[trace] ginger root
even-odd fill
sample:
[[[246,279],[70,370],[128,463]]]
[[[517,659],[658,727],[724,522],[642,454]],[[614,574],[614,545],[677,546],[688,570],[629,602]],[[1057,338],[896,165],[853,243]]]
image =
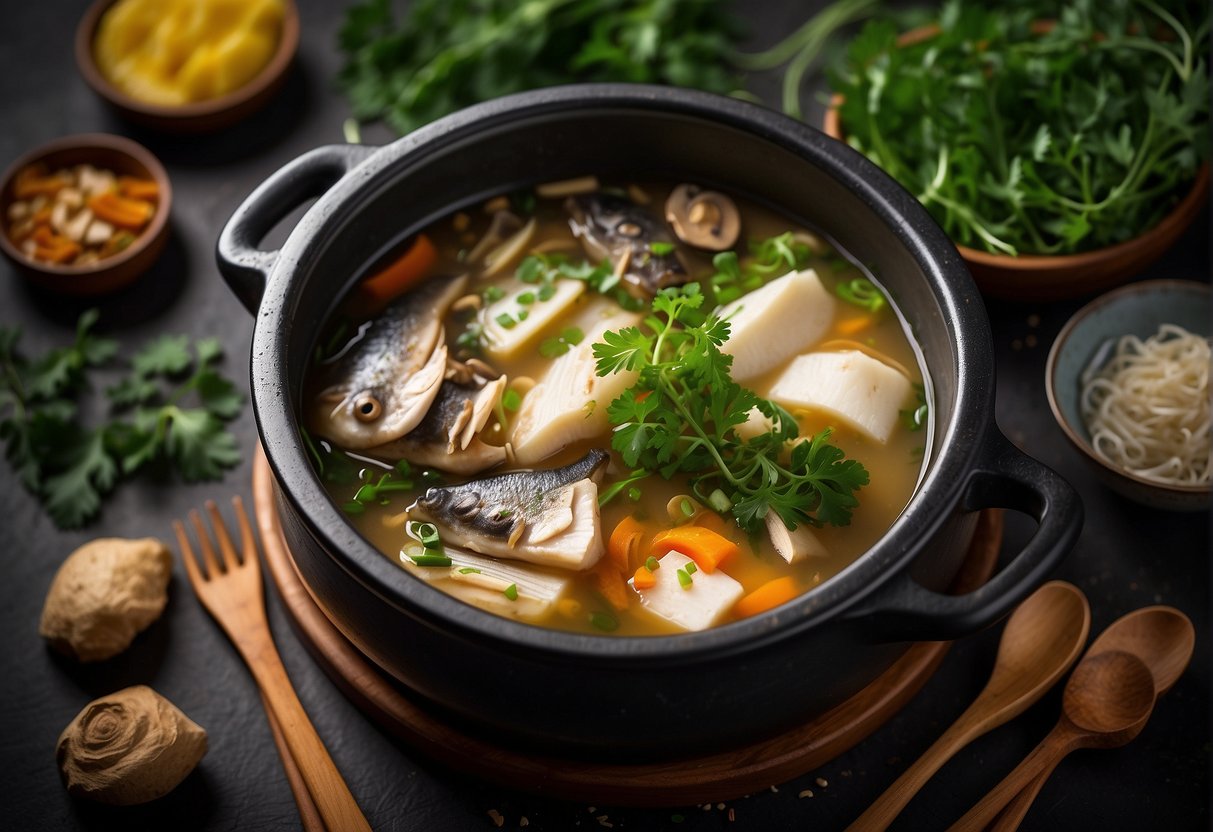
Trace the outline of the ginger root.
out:
[[[101,538],[90,542],[74,551],[61,566],[51,584],[42,613],[39,631],[57,649],[84,662],[105,660],[125,650],[137,634],[160,616],[167,602],[167,587],[171,572],[171,554],[162,542],[153,538],[130,540],[118,538]]]
[[[127,688],[90,702],[65,729],[59,737],[56,754],[62,777],[69,794],[113,805],[131,805],[157,799],[172,790],[192,771],[207,750],[207,733],[166,699],[147,686],[140,685]]]

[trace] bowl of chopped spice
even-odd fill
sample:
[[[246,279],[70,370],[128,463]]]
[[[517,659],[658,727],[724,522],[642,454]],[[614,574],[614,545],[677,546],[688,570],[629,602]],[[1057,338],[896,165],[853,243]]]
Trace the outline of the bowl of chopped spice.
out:
[[[79,296],[103,294],[125,286],[143,274],[157,258],[166,243],[172,190],[163,166],[147,149],[130,140],[110,134],[84,134],[56,139],[16,159],[0,179],[0,209],[3,219],[0,249],[31,282],[56,292]]]

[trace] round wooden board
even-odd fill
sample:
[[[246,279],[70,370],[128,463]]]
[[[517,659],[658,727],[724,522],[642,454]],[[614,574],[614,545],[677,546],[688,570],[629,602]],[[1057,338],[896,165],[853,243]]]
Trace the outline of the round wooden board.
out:
[[[679,760],[631,764],[603,763],[547,755],[506,747],[464,732],[405,692],[400,683],[366,656],[335,627],[302,581],[284,540],[275,505],[273,476],[265,456],[259,450],[252,477],[257,522],[270,572],[297,631],[310,653],[352,702],[384,728],[420,752],[464,774],[472,774],[509,787],[577,801],[645,807],[690,805],[732,799],[794,778],[819,767],[865,739],[905,705],[933,674],[951,645],[946,642],[919,643],[862,691],[828,712],[777,736],[724,752]],[[994,571],[1004,523],[1001,510],[987,510],[981,515],[969,553],[953,588],[964,593],[984,583]]]

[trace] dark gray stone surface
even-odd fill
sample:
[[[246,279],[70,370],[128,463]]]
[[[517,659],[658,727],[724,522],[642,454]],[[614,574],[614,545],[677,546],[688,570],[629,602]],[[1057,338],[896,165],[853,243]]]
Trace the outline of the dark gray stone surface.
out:
[[[233,650],[194,598],[177,563],[166,613],[120,658],[83,667],[48,652],[37,633],[38,615],[50,578],[68,552],[92,536],[171,537],[170,522],[207,498],[250,493],[248,460],[221,483],[193,486],[142,479],[120,485],[97,523],[85,532],[59,533],[6,467],[0,467],[0,772],[1,827],[13,829],[297,829],[297,815],[251,679]],[[1208,513],[1185,516],[1145,511],[1095,483],[1051,419],[1042,385],[1047,346],[1080,301],[1048,306],[989,303],[998,358],[998,423],[1013,440],[1074,482],[1086,502],[1087,522],[1081,541],[1058,575],[1082,587],[1093,605],[1093,634],[1130,609],[1154,603],[1174,604],[1193,618],[1199,636],[1194,661],[1138,740],[1122,751],[1079,753],[1061,765],[1029,816],[1024,829],[1201,829],[1209,827],[1210,682]],[[228,350],[226,369],[244,385],[252,321],[218,278],[211,253],[220,227],[243,197],[278,166],[316,145],[340,141],[346,106],[331,84],[340,61],[333,44],[343,4],[302,0],[303,41],[292,81],[266,112],[222,135],[175,139],[149,133],[117,119],[95,99],[74,70],[70,38],[84,2],[6,4],[0,45],[0,166],[46,140],[70,133],[102,131],[126,134],[150,147],[166,164],[176,189],[171,242],[161,261],[135,288],[100,303],[105,329],[129,348],[160,332],[219,336]],[[913,703],[867,741],[820,770],[750,798],[728,801],[724,811],[699,807],[652,811],[563,803],[498,788],[437,767],[381,733],[351,705],[310,660],[270,592],[271,625],[301,699],[375,829],[492,830],[488,809],[498,810],[512,829],[526,816],[530,829],[598,828],[600,814],[617,829],[840,829],[863,810],[957,716],[982,687],[994,659],[996,630],[961,641]],[[210,750],[195,773],[168,797],[147,806],[120,810],[74,801],[62,789],[53,759],[57,734],[90,698],[139,682],[152,685],[210,731]],[[1051,727],[1061,702],[1058,689],[1020,718],[973,744],[931,781],[894,828],[943,829],[996,784]],[[21,325],[30,351],[64,342],[82,305],[34,292],[0,262],[0,325]],[[1207,211],[1171,254],[1142,276],[1209,280]],[[789,31],[816,3],[747,4],[757,45]],[[248,456],[256,437],[249,409],[233,425]],[[767,80],[754,88],[772,101],[778,86]],[[388,140],[386,131],[368,130],[367,142]]]

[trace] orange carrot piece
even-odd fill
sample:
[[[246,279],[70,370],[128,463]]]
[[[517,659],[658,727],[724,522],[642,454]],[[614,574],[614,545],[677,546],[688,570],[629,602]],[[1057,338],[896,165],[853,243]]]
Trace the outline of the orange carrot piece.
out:
[[[34,213],[32,219],[35,224],[49,223],[53,210],[51,204],[45,205]]]
[[[61,189],[70,185],[71,181],[68,177],[59,175],[49,176],[40,174],[30,168],[25,168],[15,179],[13,189],[14,198],[21,200],[41,195],[50,197],[56,194]]]
[[[653,588],[656,584],[656,575],[645,566],[643,564],[635,570],[633,577],[633,587],[638,590]]]
[[[663,554],[671,550],[677,551],[694,560],[698,567],[708,573],[713,573],[720,564],[737,553],[738,549],[737,544],[720,534],[704,527],[693,525],[684,525],[656,534],[650,546],[650,553],[654,555]]]
[[[80,246],[69,240],[64,244],[51,247],[35,246],[33,255],[35,259],[54,264],[62,264],[73,260],[81,251]]]
[[[143,200],[153,201],[159,199],[159,191],[158,184],[153,180],[127,176],[120,176],[117,181],[120,194],[125,197]]]
[[[615,611],[622,611],[627,609],[629,605],[629,599],[626,584],[612,564],[606,561],[600,561],[590,573],[596,589]]]
[[[621,575],[627,575],[632,569],[631,565],[635,554],[640,550],[640,541],[643,535],[643,526],[633,517],[629,515],[619,522],[609,537],[607,550],[609,558]]]
[[[381,303],[386,303],[403,294],[428,275],[437,258],[437,249],[426,235],[420,233],[412,244],[397,260],[361,283],[360,290],[369,300]]]
[[[835,326],[837,331],[842,335],[851,336],[858,334],[870,326],[873,321],[873,317],[864,315],[839,321]]]
[[[149,202],[121,197],[111,191],[95,195],[89,199],[88,205],[97,217],[116,226],[136,230],[142,228],[153,216],[156,208]]]
[[[734,609],[738,616],[743,618],[753,616],[774,608],[795,598],[798,593],[795,581],[791,576],[784,576],[765,583],[739,600],[735,605]]]

